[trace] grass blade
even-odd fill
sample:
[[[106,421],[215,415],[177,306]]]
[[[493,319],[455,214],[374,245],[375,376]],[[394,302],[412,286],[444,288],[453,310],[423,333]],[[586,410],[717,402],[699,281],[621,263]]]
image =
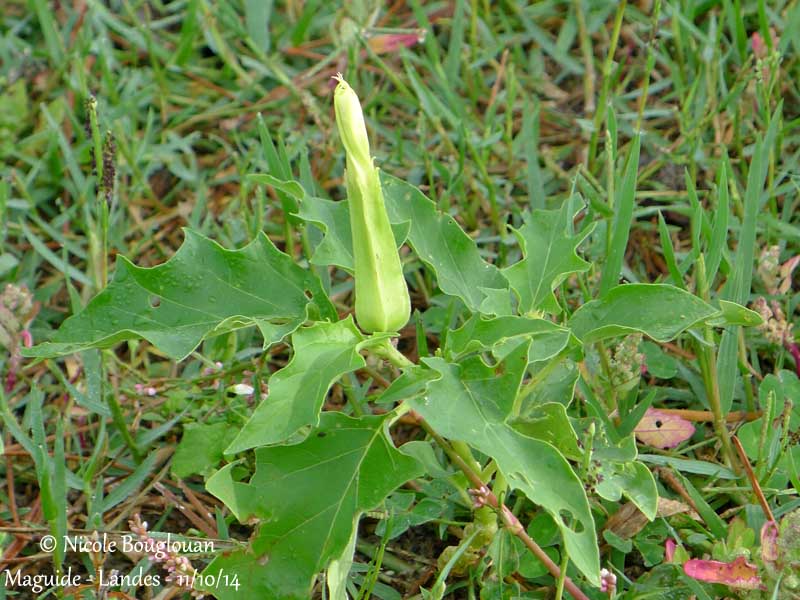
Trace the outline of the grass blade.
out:
[[[630,230],[635,202],[635,194],[641,143],[641,134],[636,134],[629,154],[621,187],[617,185],[618,194],[614,204],[615,214],[612,224],[612,232],[611,248],[604,267],[600,284],[600,296],[604,295],[618,284],[619,276],[622,268]]]

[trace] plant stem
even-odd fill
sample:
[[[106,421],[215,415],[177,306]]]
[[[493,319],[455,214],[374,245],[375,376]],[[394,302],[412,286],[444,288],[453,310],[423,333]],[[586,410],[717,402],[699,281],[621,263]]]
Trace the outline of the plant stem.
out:
[[[713,332],[710,326],[704,326],[705,344],[697,343],[697,356],[706,390],[708,402],[714,417],[713,423],[715,431],[722,444],[723,456],[727,465],[736,473],[740,473],[739,465],[735,457],[721,404],[715,347]],[[697,286],[696,293],[707,302],[710,301],[705,269],[704,258],[701,253],[696,264],[696,282]]]
[[[767,519],[774,522],[775,518],[773,514],[755,475],[751,467],[747,456],[740,442],[736,436],[733,436],[733,441],[749,481],[759,503]]]
[[[651,30],[647,46],[647,53],[645,71],[642,87],[636,127],[636,131],[641,131],[643,122],[643,115],[646,105],[648,94],[651,74],[655,64],[654,42],[657,33],[661,4],[661,0],[656,0],[653,7],[651,18]]]
[[[555,600],[562,600],[566,576],[567,569],[569,561],[569,556],[567,550],[564,548],[562,552],[561,573],[557,581]]]
[[[594,115],[593,130],[591,138],[587,160],[589,171],[593,170],[594,163],[598,142],[600,129],[605,118],[606,108],[610,84],[611,69],[619,38],[624,13],[626,6],[626,0],[624,0],[618,4],[617,12],[615,16],[614,25],[607,55],[602,70],[602,84],[600,96],[597,105],[597,110]]]
[[[132,452],[137,463],[141,462],[142,458],[142,454],[131,434],[114,390],[110,390],[106,395],[108,403],[112,416],[112,421],[122,437],[124,442]]]
[[[399,573],[406,573],[411,571],[415,568],[408,563],[397,557],[389,552],[384,552],[382,558],[382,563],[391,569]],[[356,549],[363,554],[375,560],[379,553],[380,549],[378,545],[361,540],[356,540]]]
[[[539,561],[543,563],[556,580],[563,580],[563,585],[575,600],[590,600],[565,573],[564,573],[529,535],[512,511],[498,501],[497,496],[489,490],[486,499],[488,504],[499,511],[500,517],[505,527],[522,541]],[[462,441],[449,443],[441,436],[415,411],[408,411],[417,422],[446,453],[451,461],[460,469],[475,488],[480,489],[485,485],[482,479],[478,464],[473,457],[468,445]],[[383,339],[377,344],[368,348],[372,353],[388,361],[399,369],[416,366],[394,347],[389,339]],[[507,485],[503,479],[503,493]],[[455,450],[458,445],[461,452]],[[477,471],[473,465],[478,465]]]
[[[356,397],[357,395],[354,389],[354,382],[355,378],[351,372],[347,376],[348,383],[340,382],[341,387],[348,403],[352,408],[355,416],[360,417],[364,415],[364,411],[360,405]]]
[[[738,348],[740,364],[740,369],[743,379],[747,410],[752,412],[756,410],[756,405],[753,390],[751,383],[752,377],[752,372],[748,369],[749,365],[747,359],[747,351],[744,336],[744,331],[740,327],[738,334]]]
[[[738,474],[740,469],[734,457],[729,432],[726,425],[726,419],[721,406],[719,383],[716,366],[716,353],[713,346],[705,346],[698,344],[698,352],[709,404],[714,417],[713,424],[715,431],[721,442],[724,457],[727,464]],[[715,343],[710,328],[706,327],[705,336],[706,342],[710,344]]]
[[[686,420],[696,422],[713,422],[715,418],[714,413],[702,410],[657,408],[659,412],[674,415]],[[726,422],[736,423],[742,421],[752,421],[756,420],[762,416],[762,411],[758,410],[752,411],[734,411],[729,413],[726,417]]]
[[[508,492],[508,484],[506,479],[500,470],[496,470],[496,472],[493,487],[493,491],[498,498],[503,502]],[[493,459],[491,463],[495,465],[496,469],[496,464]]]
[[[378,343],[371,346],[367,346],[372,353],[387,361],[399,369],[409,368],[416,365],[396,349],[389,339],[385,338]]]
[[[507,529],[519,538],[538,560],[544,564],[552,576],[557,580],[562,578],[562,571],[542,549],[527,533],[520,522],[510,509],[498,502],[497,496],[491,491],[487,491],[486,498],[487,504],[498,510],[500,518]],[[466,476],[476,489],[481,489],[484,485],[479,473],[475,472],[459,454],[454,451],[448,442],[434,430],[418,413],[412,412],[418,423],[445,452],[449,458]],[[590,600],[569,577],[564,576],[564,586],[575,600]]]
[[[595,111],[595,92],[596,76],[593,61],[594,59],[592,51],[591,40],[587,29],[582,0],[574,0],[575,11],[579,34],[581,51],[584,64],[585,73],[584,82],[584,109],[587,114]]]
[[[460,456],[464,461],[468,465],[477,472],[481,473],[482,469],[481,465],[474,457],[468,444],[462,441],[454,440],[450,440],[450,444],[454,452]]]
[[[415,366],[414,363],[407,358],[393,346],[389,339],[383,339],[378,345],[369,348],[374,354],[383,358],[398,368],[406,368]],[[450,441],[451,449],[456,453],[468,464],[480,474],[482,468],[480,464],[474,457],[468,444],[462,441]]]
[[[598,341],[596,345],[601,364],[601,366],[607,380],[607,407],[610,413],[617,409],[616,389],[614,385],[614,379],[609,356],[606,348],[602,341]]]
[[[553,359],[548,363],[538,372],[533,376],[529,382],[524,385],[515,398],[511,414],[515,417],[519,416],[521,409],[523,400],[529,396],[535,389],[539,385],[552,373],[555,368],[561,364],[560,356]]]
[[[100,229],[100,246],[96,258],[99,263],[94,265],[95,286],[98,292],[105,288],[108,280],[108,212],[106,181],[104,170],[103,144],[100,132],[97,111],[97,101],[94,96],[90,96],[87,105],[92,142],[96,176],[96,200],[95,204],[97,211],[95,223],[99,221]]]

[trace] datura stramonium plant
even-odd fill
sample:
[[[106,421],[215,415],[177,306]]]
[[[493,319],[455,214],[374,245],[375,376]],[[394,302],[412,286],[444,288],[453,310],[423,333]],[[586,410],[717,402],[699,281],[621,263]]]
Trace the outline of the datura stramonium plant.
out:
[[[373,164],[362,110],[357,95],[339,73],[336,78],[339,82],[334,93],[334,103],[337,125],[346,153],[345,181],[349,206],[353,245],[355,293],[355,314],[358,325],[366,332],[396,332],[408,322],[410,314],[410,299],[396,243],[385,206],[378,169]]]

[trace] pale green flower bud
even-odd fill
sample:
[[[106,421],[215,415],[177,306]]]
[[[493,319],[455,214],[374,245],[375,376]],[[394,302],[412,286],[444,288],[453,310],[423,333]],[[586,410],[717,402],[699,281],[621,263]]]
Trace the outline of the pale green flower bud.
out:
[[[339,73],[337,77],[339,82],[334,93],[334,105],[338,129],[346,152],[345,180],[349,205],[353,243],[355,292],[355,317],[360,327],[367,332],[397,331],[407,323],[410,315],[410,300],[396,243],[385,206],[378,170],[372,163],[364,118],[357,95]]]

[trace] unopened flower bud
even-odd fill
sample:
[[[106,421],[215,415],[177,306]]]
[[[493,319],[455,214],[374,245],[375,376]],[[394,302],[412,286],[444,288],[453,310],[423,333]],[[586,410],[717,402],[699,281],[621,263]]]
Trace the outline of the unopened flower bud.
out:
[[[353,243],[356,321],[363,330],[369,332],[386,332],[397,331],[407,323],[410,315],[410,298],[394,236],[385,207],[378,170],[372,162],[366,128],[361,107],[357,95],[339,73],[334,96],[334,105],[338,129],[346,152],[346,168],[345,175]]]

